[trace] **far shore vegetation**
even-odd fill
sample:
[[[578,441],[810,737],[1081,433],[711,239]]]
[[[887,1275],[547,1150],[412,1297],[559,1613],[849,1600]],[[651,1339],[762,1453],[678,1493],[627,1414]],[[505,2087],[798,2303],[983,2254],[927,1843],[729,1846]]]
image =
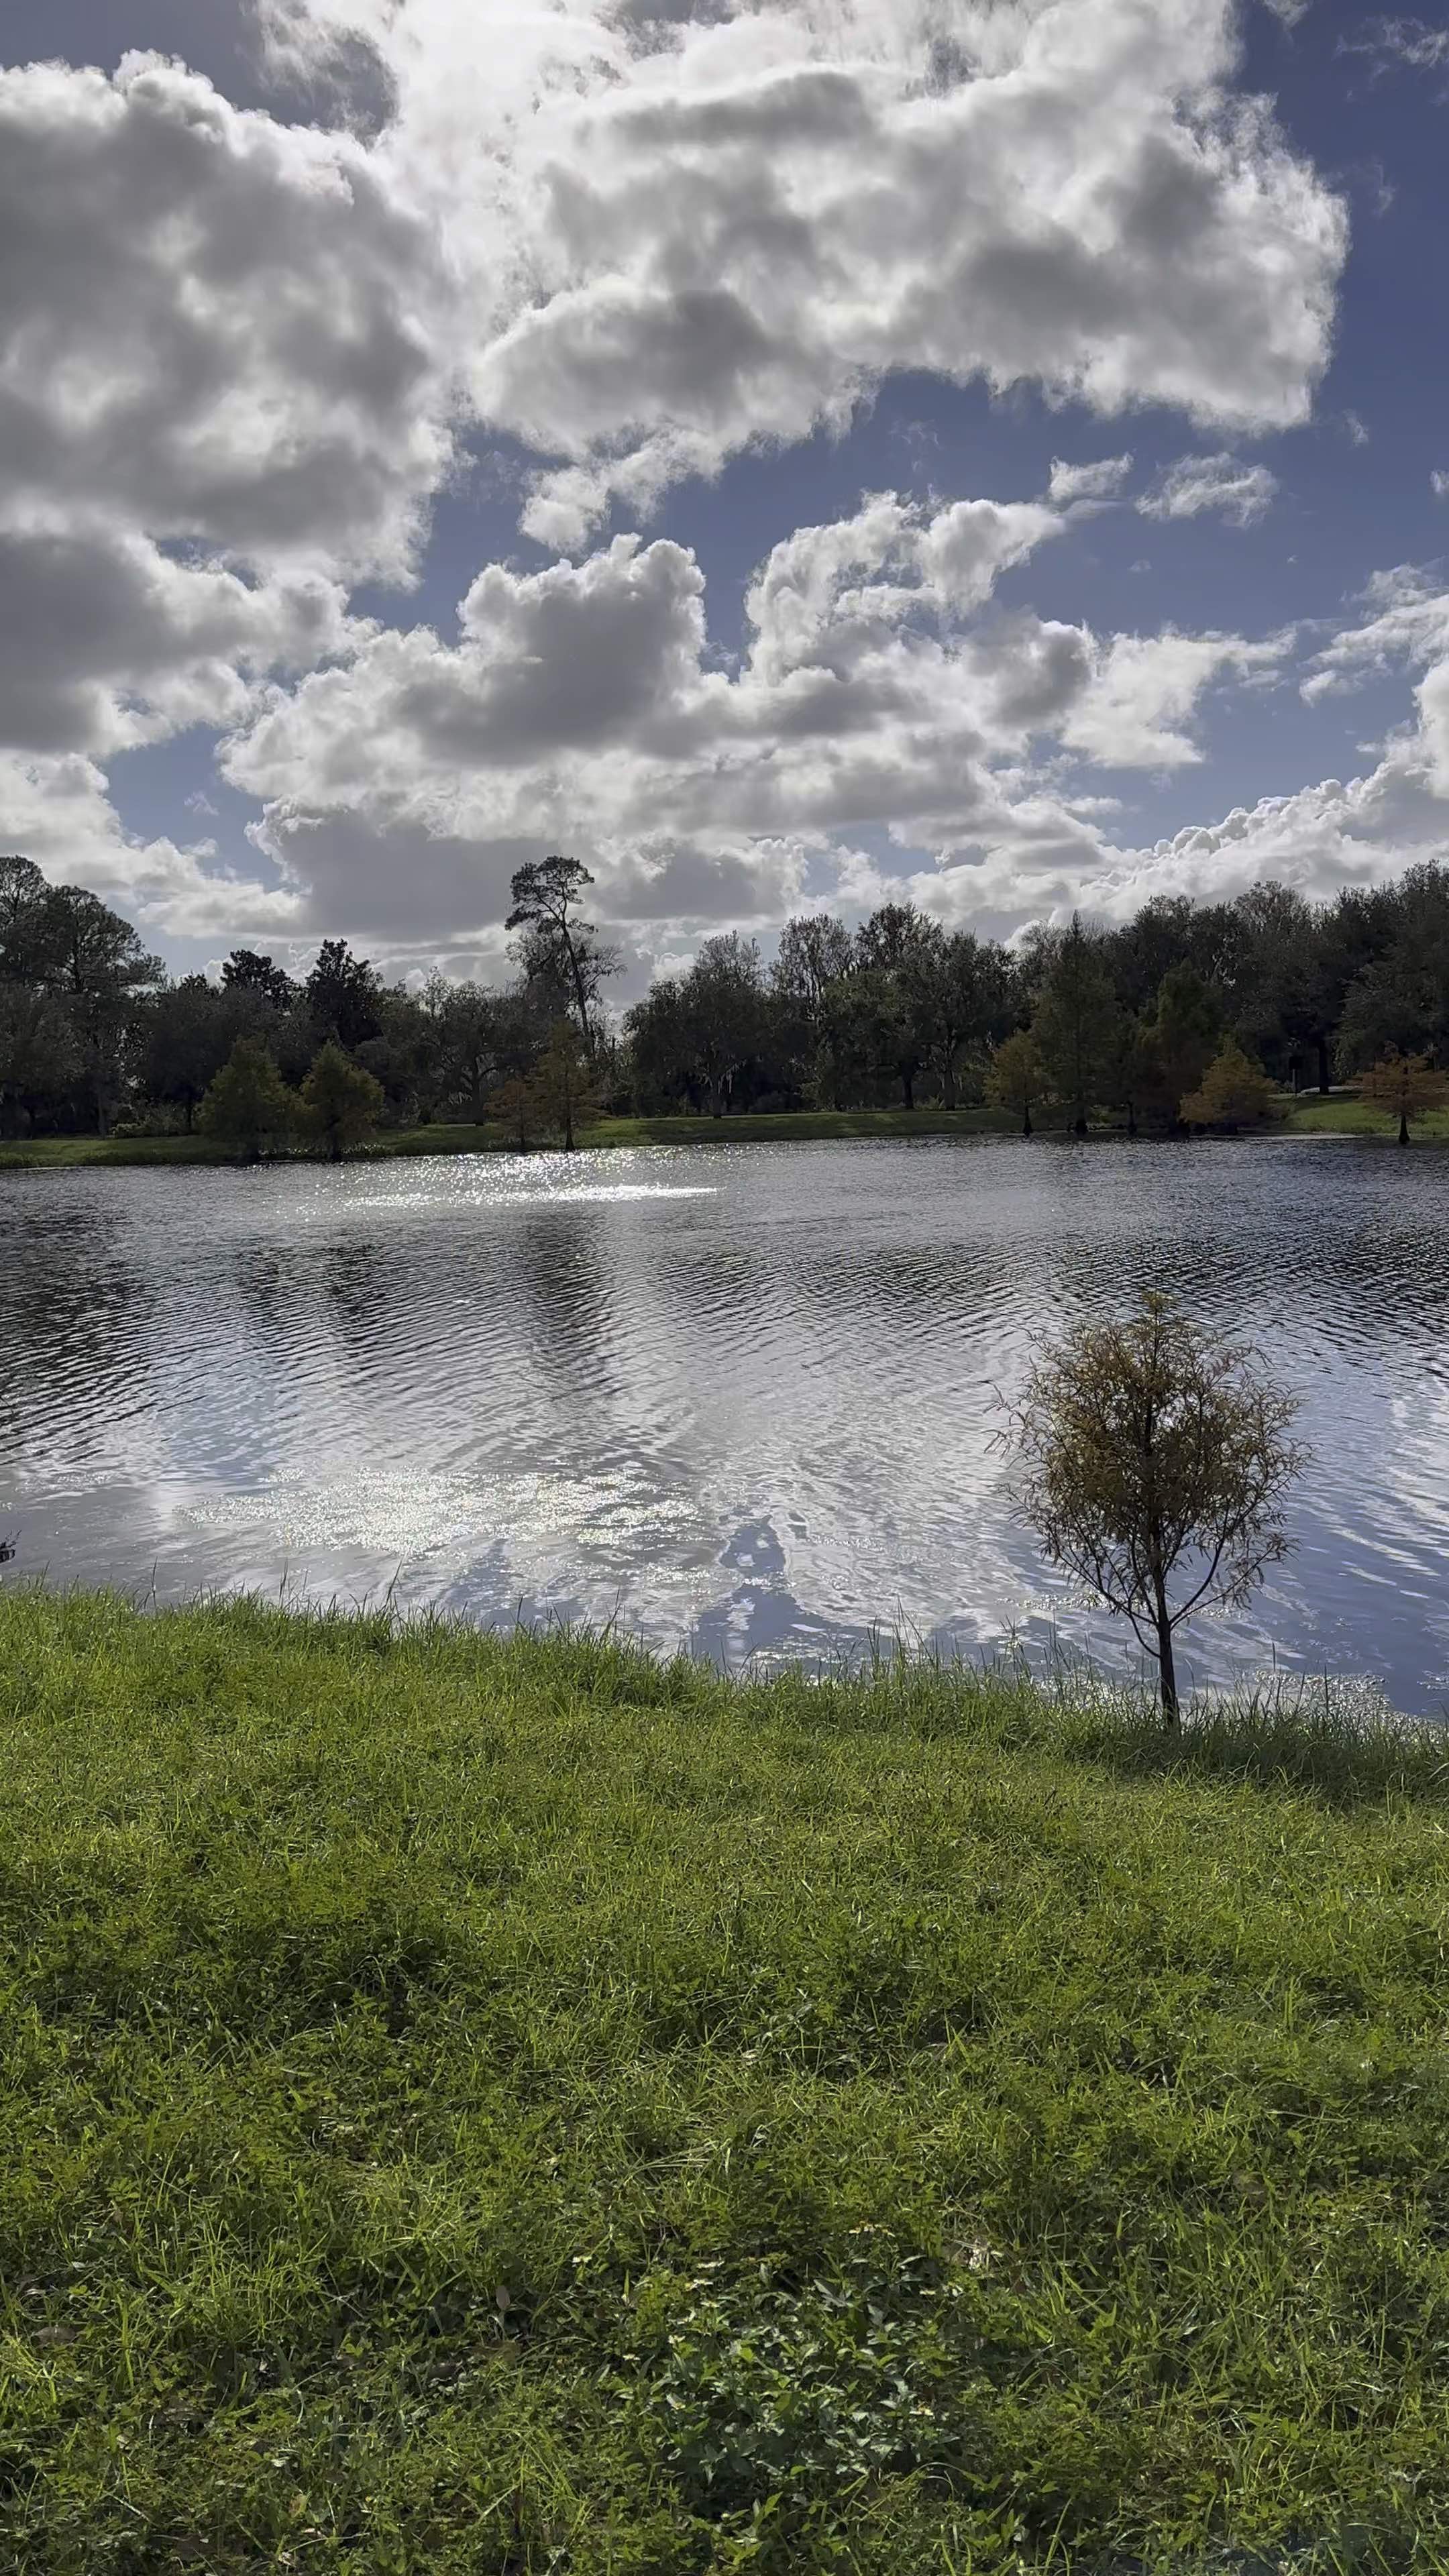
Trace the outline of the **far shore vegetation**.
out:
[[[499,989],[437,975],[392,985],[343,939],[327,939],[301,980],[267,954],[235,948],[217,976],[170,979],[132,926],[84,889],[52,885],[23,857],[0,858],[0,1163],[257,1159],[735,1138],[991,1131],[1169,1136],[1346,1132],[1412,1139],[1449,1134],[1449,868],[1433,863],[1321,906],[1270,883],[1225,904],[1156,898],[1123,926],[1034,927],[1010,946],[943,926],[907,902],[885,904],[856,928],[820,912],[789,921],[767,966],[755,941],[723,933],[621,1013],[607,1007],[617,959],[590,918],[590,872],[559,854],[523,866],[513,879],[511,980]]]
[[[1149,1697],[903,1661],[832,1679],[737,1679],[580,1637],[490,1637],[378,1615],[291,1615],[244,1600],[147,1615],[113,1597],[52,1594],[0,1583],[3,2184],[0,2188],[0,2560],[33,2576],[258,2568],[445,2576],[879,2576],[1410,2570],[1449,2565],[1449,2414],[1444,2406],[1445,1854],[1449,1783],[1439,1728],[1344,1716],[1318,1696],[1190,1707],[1170,1734]]]

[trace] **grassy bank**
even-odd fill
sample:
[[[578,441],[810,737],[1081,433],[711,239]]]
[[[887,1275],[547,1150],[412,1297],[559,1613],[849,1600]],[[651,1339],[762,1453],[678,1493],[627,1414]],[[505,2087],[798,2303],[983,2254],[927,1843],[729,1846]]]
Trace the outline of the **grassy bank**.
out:
[[[1015,1122],[1003,1113],[986,1110],[863,1111],[732,1115],[721,1120],[688,1116],[609,1118],[579,1132],[585,1147],[680,1145],[956,1135],[1012,1130]],[[226,1164],[236,1157],[200,1136],[129,1137],[52,1137],[0,1142],[0,1170],[109,1165]],[[362,1150],[370,1158],[488,1153],[512,1150],[512,1140],[501,1126],[437,1124],[384,1132]]]
[[[1391,1143],[1397,1142],[1398,1117],[1378,1109],[1348,1091],[1326,1095],[1302,1094],[1288,1107],[1286,1123],[1292,1132],[1307,1134],[1334,1134],[1380,1138]],[[1413,1121],[1414,1140],[1449,1141],[1449,1108],[1431,1111]]]
[[[0,1946],[6,2154],[0,2169],[0,2562],[53,2576],[269,2569],[703,2576],[709,2570],[991,2571],[1248,2565],[1214,2550],[1300,2552],[1294,2567],[1449,2565],[1447,1776],[1429,1744],[1225,1722],[1173,1756],[1146,1722],[929,1673],[850,1685],[744,1687],[565,1639],[542,1645],[226,1607],[144,1619],[114,1601],[0,1593]]]
[[[584,1147],[681,1146],[874,1138],[901,1139],[1017,1132],[1016,1118],[1002,1111],[925,1109],[785,1112],[709,1117],[671,1116],[605,1119],[579,1133]],[[0,1141],[0,1169],[232,1163],[235,1155],[200,1136],[132,1136],[104,1138],[81,1136]],[[1323,1098],[1315,1094],[1282,1099],[1274,1124],[1255,1132],[1262,1136],[1338,1134],[1395,1140],[1397,1122],[1345,1091]],[[437,1124],[384,1132],[362,1150],[367,1159],[512,1151],[511,1137],[496,1125]],[[1433,1112],[1415,1124],[1416,1139],[1449,1142],[1449,1110]],[[1041,1141],[1049,1141],[1058,1132],[1047,1118],[1039,1122]],[[1121,1123],[1094,1129],[1094,1135],[1121,1135]]]

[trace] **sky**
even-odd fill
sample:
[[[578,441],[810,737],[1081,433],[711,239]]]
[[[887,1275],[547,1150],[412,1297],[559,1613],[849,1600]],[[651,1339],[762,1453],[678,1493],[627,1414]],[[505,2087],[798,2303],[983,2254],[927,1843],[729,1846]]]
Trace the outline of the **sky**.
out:
[[[1385,15],[1338,0],[401,0],[397,0],[6,0],[0,44],[0,845],[106,897],[179,973],[258,946],[296,965],[340,933],[395,975],[505,973],[510,876],[552,850],[584,861],[629,994],[725,929],[770,942],[791,913],[910,898],[945,923],[1008,937],[1034,919],[1121,919],[1154,893],[1218,900],[1271,877],[1318,899],[1449,852],[1449,14]]]

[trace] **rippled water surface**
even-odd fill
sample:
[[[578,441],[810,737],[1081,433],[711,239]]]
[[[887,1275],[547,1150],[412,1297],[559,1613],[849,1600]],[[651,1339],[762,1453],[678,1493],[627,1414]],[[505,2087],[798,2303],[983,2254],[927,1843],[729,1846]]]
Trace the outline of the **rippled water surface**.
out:
[[[1154,1281],[1254,1335],[1305,1401],[1301,1427],[1316,1456],[1292,1513],[1293,1553],[1250,1615],[1195,1625],[1186,1659],[1199,1682],[1278,1663],[1373,1676],[1405,1708],[1449,1703],[1449,1154],[1321,1142],[1173,1145],[977,1142],[704,1148],[233,1172],[128,1170],[0,1175],[0,1535],[19,1536],[18,1570],[184,1596],[218,1583],[434,1601],[478,1619],[615,1616],[632,1632],[726,1660],[835,1652],[897,1625],[966,1649],[1015,1640],[1129,1662],[1131,1644],[1046,1571],[1006,1504],[993,1403],[1018,1383],[1032,1338]]]

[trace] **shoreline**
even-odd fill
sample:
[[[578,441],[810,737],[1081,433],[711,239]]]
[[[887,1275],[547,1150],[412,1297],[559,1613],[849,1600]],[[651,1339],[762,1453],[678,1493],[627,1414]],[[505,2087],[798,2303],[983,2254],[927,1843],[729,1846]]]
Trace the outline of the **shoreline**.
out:
[[[605,1119],[580,1132],[575,1151],[807,1142],[901,1141],[996,1135],[1019,1138],[1019,1125],[1010,1113],[985,1108],[745,1113],[721,1118],[668,1116]],[[63,1136],[0,1140],[0,1172],[100,1168],[249,1168],[232,1152],[199,1135]],[[1191,1141],[1266,1142],[1338,1137],[1397,1145],[1394,1117],[1374,1113],[1352,1095],[1303,1094],[1265,1126],[1220,1138],[1205,1134]],[[509,1154],[517,1151],[497,1125],[438,1124],[385,1132],[344,1158],[349,1164],[398,1159]],[[1083,1140],[1043,1122],[1029,1141],[1040,1145],[1113,1141],[1180,1144],[1182,1138],[1142,1134],[1130,1140],[1124,1125],[1095,1126]],[[1413,1144],[1449,1143],[1449,1111],[1437,1111],[1417,1123]],[[268,1157],[268,1166],[328,1163],[327,1154],[301,1149]],[[532,1154],[560,1151],[557,1147],[534,1146]]]

